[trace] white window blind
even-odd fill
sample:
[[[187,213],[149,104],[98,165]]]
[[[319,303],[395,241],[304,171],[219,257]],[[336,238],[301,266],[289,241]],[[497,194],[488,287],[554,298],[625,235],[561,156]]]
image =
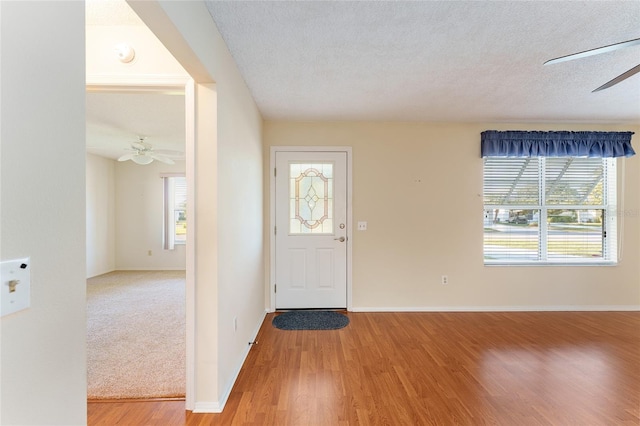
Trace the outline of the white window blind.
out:
[[[500,158],[488,157],[485,159],[484,182],[484,196],[485,204],[500,205],[535,205],[539,204],[539,167],[537,158]]]
[[[186,178],[183,176],[163,175],[164,203],[164,209],[163,248],[167,250],[173,250],[176,244],[186,244],[186,205],[187,193]]]
[[[617,261],[616,244],[616,160],[609,158],[544,157],[510,158],[486,157],[484,161],[483,189],[484,201],[484,254],[485,264],[516,263],[554,263],[567,264],[604,262],[608,263]]]

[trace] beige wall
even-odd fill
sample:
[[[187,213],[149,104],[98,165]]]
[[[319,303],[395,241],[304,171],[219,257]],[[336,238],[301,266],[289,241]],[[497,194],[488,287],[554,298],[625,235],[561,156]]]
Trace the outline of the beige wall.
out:
[[[485,130],[631,130],[636,132],[633,141],[640,154],[640,126],[479,124],[377,123],[321,123],[265,122],[263,135],[266,153],[271,146],[286,145],[351,146],[353,150],[353,222],[368,221],[368,231],[353,231],[353,310],[454,310],[636,309],[640,308],[640,277],[638,263],[640,255],[640,203],[638,186],[640,166],[636,157],[626,160],[624,246],[622,261],[615,267],[487,267],[483,265],[482,186],[482,160],[480,156],[480,133]],[[446,273],[450,284],[442,285],[439,278]],[[266,197],[265,211],[269,211],[269,197]],[[266,192],[270,176],[265,172]],[[270,163],[267,154],[264,160],[265,167]]]
[[[184,270],[186,262],[185,245],[177,244],[174,250],[163,250],[163,182],[161,178],[161,173],[185,173],[185,161],[178,161],[173,165],[169,165],[156,161],[146,165],[139,165],[131,161],[115,163],[115,177],[116,231],[115,270]]]
[[[249,349],[247,342],[254,338],[265,314],[263,278],[262,149],[262,119],[256,105],[203,2],[160,1],[156,2],[130,2],[133,8],[199,85],[196,91],[198,103],[205,101],[206,105],[199,105],[197,114],[196,171],[196,221],[198,240],[196,256],[196,382],[195,409],[199,411],[219,411],[223,406]],[[238,330],[234,329],[234,318],[238,318]]]
[[[1,23],[1,116],[0,243],[2,260],[31,256],[31,308],[1,318],[0,323],[0,423],[4,425],[86,425],[86,382],[85,187],[84,2],[4,2],[0,3]]]
[[[116,240],[115,231],[115,162],[109,159],[90,154],[86,154],[86,254],[87,262],[86,269],[88,278],[113,271],[115,267],[115,244]]]
[[[160,177],[161,173],[185,173],[185,161],[177,161],[175,166],[157,162],[142,166],[131,162],[119,162],[87,153],[86,171],[87,175],[86,237],[87,277],[91,277],[116,270],[184,270],[186,262],[185,245],[176,245],[175,250],[164,250],[162,237],[163,223],[163,184]]]

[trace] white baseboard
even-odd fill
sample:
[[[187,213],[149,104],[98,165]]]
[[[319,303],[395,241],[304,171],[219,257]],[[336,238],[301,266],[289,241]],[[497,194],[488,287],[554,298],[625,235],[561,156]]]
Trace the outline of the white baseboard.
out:
[[[149,271],[186,271],[185,267],[131,267],[131,268],[128,267],[124,268],[118,268],[112,269],[89,276],[87,276],[87,279],[113,272],[122,271],[142,271],[140,272]]]
[[[222,412],[222,408],[220,406],[217,402],[196,402],[194,408],[193,413],[220,413]]]
[[[221,396],[219,402],[196,402],[193,412],[196,413],[221,413],[224,408],[243,365],[248,355],[252,345],[247,344],[247,346],[234,370],[233,376],[226,387],[225,391]],[[255,340],[267,314],[266,310],[260,319],[251,336],[251,341],[255,341]]]
[[[423,307],[353,307],[352,312],[551,312],[564,311],[568,312],[587,311],[640,311],[640,305],[559,305],[557,306],[445,306]]]
[[[186,271],[185,267],[165,267],[159,266],[161,267],[120,267],[115,269],[114,271]]]
[[[116,270],[114,269],[109,269],[102,272],[92,274],[86,277],[88,279],[92,278],[109,273],[113,272]]]

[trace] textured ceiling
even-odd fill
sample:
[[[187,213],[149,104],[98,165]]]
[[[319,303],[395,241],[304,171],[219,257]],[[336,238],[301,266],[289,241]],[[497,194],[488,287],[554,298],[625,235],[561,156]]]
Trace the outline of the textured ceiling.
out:
[[[547,59],[640,37],[640,1],[471,2],[463,1],[380,2],[304,1],[265,2],[207,1],[207,5],[265,119],[312,120],[467,121],[554,122],[617,122],[640,123],[640,73],[605,91],[590,93],[593,89],[640,63],[640,46],[555,65],[542,66]]]

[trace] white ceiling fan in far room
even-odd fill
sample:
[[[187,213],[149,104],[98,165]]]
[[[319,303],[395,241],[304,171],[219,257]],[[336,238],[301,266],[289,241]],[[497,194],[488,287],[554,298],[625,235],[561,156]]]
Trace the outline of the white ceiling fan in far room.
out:
[[[130,152],[123,155],[118,158],[118,161],[126,161],[130,160],[139,165],[145,165],[149,164],[155,160],[167,164],[175,164],[175,162],[169,157],[179,155],[182,153],[166,150],[154,150],[151,144],[145,141],[145,137],[139,137],[138,141],[131,143],[131,148],[127,150]]]

